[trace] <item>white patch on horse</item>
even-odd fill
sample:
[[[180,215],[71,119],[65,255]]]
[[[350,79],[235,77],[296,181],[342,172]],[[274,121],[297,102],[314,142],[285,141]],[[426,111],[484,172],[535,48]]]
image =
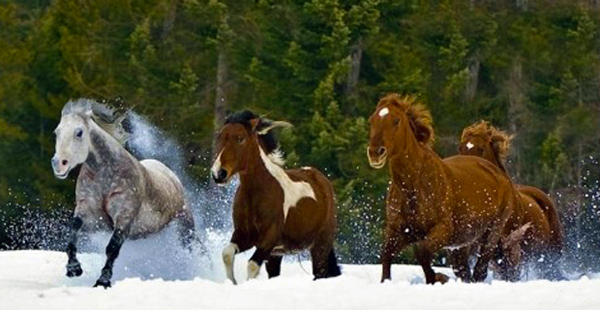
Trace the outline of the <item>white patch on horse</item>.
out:
[[[247,271],[248,280],[253,279],[255,279],[258,275],[260,271],[260,267],[255,261],[251,260],[248,262]]]
[[[220,169],[221,169],[221,164],[220,157],[221,157],[223,153],[223,149],[218,155],[215,160],[211,168],[211,171],[214,177],[217,177]]]
[[[379,111],[378,115],[381,117],[384,117],[385,116],[389,113],[389,109],[386,107],[387,108],[383,108]]]
[[[282,167],[276,164],[267,156],[263,150],[259,146],[260,155],[268,171],[279,183],[283,190],[284,194],[283,210],[284,212],[284,220],[286,219],[290,208],[295,207],[298,201],[303,198],[306,197],[316,200],[315,194],[310,184],[303,181],[297,181],[299,182],[292,181],[288,175]]]
[[[285,165],[285,161],[283,158],[283,153],[279,148],[275,150],[270,154],[269,153],[268,158],[274,163],[280,166],[284,166]]]
[[[306,166],[301,168],[303,170],[310,170],[313,168],[311,167]]]
[[[229,279],[235,284],[236,284],[236,282],[234,276],[233,267],[235,254],[239,252],[239,249],[236,243],[228,243],[230,244],[226,247],[225,247],[222,253],[223,261],[225,265],[226,269],[226,274]]]
[[[474,146],[474,144],[470,142],[469,141],[466,145],[466,146],[468,149],[472,149]]]

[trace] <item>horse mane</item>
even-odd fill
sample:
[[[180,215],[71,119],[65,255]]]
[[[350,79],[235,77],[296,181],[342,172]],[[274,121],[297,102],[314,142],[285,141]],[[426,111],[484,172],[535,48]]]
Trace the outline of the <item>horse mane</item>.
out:
[[[405,113],[409,120],[417,141],[428,148],[433,148],[435,140],[435,133],[433,127],[433,120],[430,111],[421,103],[417,102],[417,98],[415,96],[407,95],[401,95],[397,93],[392,93],[384,97],[380,100],[379,105],[385,104],[387,103],[395,105],[401,108]]]
[[[481,120],[463,129],[461,137],[461,141],[467,140],[469,136],[480,136],[485,137],[489,140],[493,150],[502,165],[506,162],[510,149],[510,144],[513,136],[491,125],[489,121]]]
[[[81,99],[71,100],[66,103],[61,112],[61,116],[72,114],[78,115],[84,119],[91,119],[100,127],[110,135],[116,139],[121,145],[125,145],[129,137],[130,124],[129,123],[128,112],[117,114],[114,109],[109,107],[94,100],[85,98],[79,98]]]
[[[275,136],[275,135],[271,129],[278,127],[292,126],[289,123],[270,120],[259,116],[248,110],[244,110],[229,115],[225,120],[225,124],[231,124],[236,123],[244,126],[251,131],[254,130],[257,134],[258,139],[268,157],[276,164],[282,166],[286,163],[283,157],[283,152],[280,150],[278,141]],[[253,130],[251,121],[257,119],[258,119],[258,123]]]

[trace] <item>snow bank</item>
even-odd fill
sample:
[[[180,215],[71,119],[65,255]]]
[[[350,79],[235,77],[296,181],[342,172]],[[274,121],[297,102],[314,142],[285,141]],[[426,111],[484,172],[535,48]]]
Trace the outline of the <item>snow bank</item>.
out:
[[[445,285],[425,286],[420,266],[393,265],[393,281],[383,284],[379,283],[380,265],[343,265],[343,276],[332,279],[312,281],[309,262],[301,263],[289,261],[282,266],[282,276],[267,281],[264,266],[258,279],[244,282],[247,256],[236,260],[236,277],[242,282],[236,287],[219,275],[212,280],[198,277],[190,280],[176,280],[170,281],[160,278],[145,280],[140,278],[153,278],[147,273],[148,263],[139,265],[125,253],[112,289],[91,288],[104,261],[103,254],[80,254],[84,274],[81,278],[70,279],[64,276],[65,253],[42,251],[0,252],[0,309],[180,309],[423,309],[600,309],[600,275],[585,277],[577,281],[564,281],[560,282],[536,281],[513,283],[494,281],[489,284],[465,284],[453,281]],[[160,266],[165,266],[158,256],[153,261]],[[452,274],[447,268],[438,270],[447,274]],[[213,268],[199,264],[196,268]]]

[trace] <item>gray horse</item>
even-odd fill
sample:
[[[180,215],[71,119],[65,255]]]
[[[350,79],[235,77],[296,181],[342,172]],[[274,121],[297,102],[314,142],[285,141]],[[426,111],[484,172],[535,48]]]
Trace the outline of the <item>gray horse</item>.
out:
[[[73,168],[81,164],[76,187],[76,206],[70,226],[70,235],[66,251],[68,256],[67,273],[69,277],[82,275],[82,268],[76,257],[77,236],[80,230],[89,231],[108,230],[114,232],[106,248],[107,261],[95,286],[110,287],[112,274],[113,264],[125,239],[138,239],[159,231],[173,220],[178,220],[180,237],[184,245],[189,245],[196,238],[193,218],[190,210],[185,203],[183,187],[175,174],[161,162],[151,159],[139,161],[130,154],[124,147],[128,134],[122,126],[127,114],[117,116],[112,110],[101,104],[87,99],[79,99],[67,103],[63,108],[60,122],[55,131],[56,138],[55,153],[51,161],[55,176],[60,179],[65,179]]]

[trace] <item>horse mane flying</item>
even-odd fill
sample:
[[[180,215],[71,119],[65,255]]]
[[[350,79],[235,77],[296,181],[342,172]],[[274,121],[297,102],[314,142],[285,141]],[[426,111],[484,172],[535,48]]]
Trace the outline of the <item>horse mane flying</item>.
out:
[[[244,110],[230,114],[225,120],[225,124],[231,124],[236,123],[244,126],[251,131],[254,130],[257,134],[259,141],[268,157],[275,163],[281,166],[284,165],[283,155],[279,147],[279,143],[271,129],[279,127],[289,127],[293,126],[289,123],[281,121],[275,121],[259,116],[248,110]],[[258,123],[253,127],[251,120],[258,120]]]
[[[85,119],[91,118],[95,123],[110,135],[116,139],[121,145],[125,145],[131,132],[131,129],[129,117],[129,111],[122,113],[117,113],[114,109],[90,99],[84,98],[79,98],[81,99],[71,100],[66,103],[62,110],[61,115],[76,114]]]
[[[503,131],[491,125],[489,121],[481,120],[480,121],[465,128],[462,133],[461,137],[461,141],[466,141],[469,137],[476,136],[483,137],[490,141],[490,143],[494,152],[500,161],[500,164],[505,165],[510,149],[510,144],[514,135],[510,135]]]
[[[397,106],[404,111],[409,120],[412,129],[418,142],[427,147],[432,149],[435,141],[435,133],[433,127],[433,120],[430,111],[421,103],[417,102],[416,97],[409,95],[401,95],[396,93],[392,93],[384,97],[380,100],[379,105],[386,104],[392,104]]]

